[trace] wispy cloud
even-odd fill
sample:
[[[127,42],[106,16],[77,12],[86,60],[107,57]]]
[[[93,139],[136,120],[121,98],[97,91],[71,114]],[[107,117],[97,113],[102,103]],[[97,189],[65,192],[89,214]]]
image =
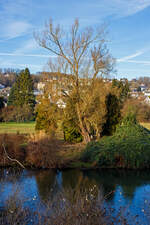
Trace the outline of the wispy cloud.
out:
[[[125,62],[131,59],[136,58],[136,57],[144,54],[146,50],[142,50],[140,51],[139,51],[131,55],[123,57],[119,59],[117,59],[117,62]]]
[[[150,0],[100,0],[98,1],[96,0],[88,3],[87,1],[87,4],[86,8],[90,8],[90,15],[92,11],[93,12],[97,12],[98,10],[102,13],[100,13],[100,17],[104,18],[110,16],[115,17],[113,18],[124,17],[129,16],[137,13],[145,9],[150,6]]]
[[[150,61],[140,60],[128,60],[127,62],[131,63],[140,64],[146,65],[150,65]]]
[[[0,53],[0,56],[14,56],[18,57],[16,56],[30,57],[36,57],[47,58],[51,58],[49,57],[54,58],[57,57],[53,55],[49,55],[37,54],[30,54],[16,53]]]
[[[24,21],[16,21],[9,23],[2,27],[0,35],[1,39],[1,41],[3,41],[15,38],[26,34],[30,32],[32,32],[33,28],[32,25]]]
[[[43,69],[43,65],[33,64],[27,64],[23,63],[25,64],[20,63],[16,63],[9,61],[4,61],[0,60],[0,67],[2,68],[6,67],[6,68],[10,67],[11,68],[22,68],[23,69],[27,67],[31,70],[34,71],[41,71]]]
[[[117,59],[117,62],[121,63],[119,62],[132,63],[137,64],[150,65],[150,61],[142,60],[131,60],[137,57],[142,55],[150,49],[148,48],[146,49],[144,49],[133,54],[119,59]]]
[[[117,12],[118,16],[122,17],[123,16],[127,16],[132,15],[136,13],[141,11],[150,6],[150,0],[113,0],[113,1],[116,5],[117,6],[118,4],[118,9],[119,11]]]

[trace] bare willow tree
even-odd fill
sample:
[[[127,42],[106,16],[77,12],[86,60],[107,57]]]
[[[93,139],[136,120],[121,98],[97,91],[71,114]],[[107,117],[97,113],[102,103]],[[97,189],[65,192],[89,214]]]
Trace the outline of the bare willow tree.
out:
[[[68,74],[68,80],[71,86],[71,92],[75,93],[76,97],[75,107],[78,119],[79,126],[83,137],[84,142],[88,143],[91,139],[90,128],[91,125],[96,123],[97,119],[95,119],[96,113],[99,118],[100,117],[99,113],[94,112],[99,109],[97,106],[94,111],[93,101],[97,99],[95,91],[98,88],[97,83],[100,77],[106,76],[111,72],[113,68],[114,60],[109,53],[106,45],[105,34],[105,26],[101,26],[100,28],[94,28],[90,27],[84,28],[80,28],[78,20],[75,20],[70,30],[68,31],[64,30],[60,25],[55,25],[51,19],[45,26],[43,31],[35,34],[35,38],[40,46],[48,50],[54,54],[50,58],[49,66],[52,72],[55,72]],[[99,89],[99,93],[100,91],[103,96],[102,90]],[[71,96],[67,91],[66,95]],[[96,126],[97,131],[98,129],[98,122]],[[98,106],[103,108],[102,104]],[[102,109],[103,115],[105,110]]]

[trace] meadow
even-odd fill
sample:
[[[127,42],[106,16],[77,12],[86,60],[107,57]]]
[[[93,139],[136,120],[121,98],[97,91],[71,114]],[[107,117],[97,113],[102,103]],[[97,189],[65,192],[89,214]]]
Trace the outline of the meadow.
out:
[[[0,125],[0,134],[7,134],[11,133],[16,134],[18,133],[23,134],[30,134],[35,133],[35,122],[26,122],[22,123],[12,122],[1,122]],[[142,126],[150,130],[150,123],[140,123]]]
[[[30,134],[35,133],[35,122],[19,123],[13,122],[9,122],[7,123],[3,122],[1,123],[0,124],[0,134],[7,134],[11,133],[15,134],[19,133],[17,134]]]

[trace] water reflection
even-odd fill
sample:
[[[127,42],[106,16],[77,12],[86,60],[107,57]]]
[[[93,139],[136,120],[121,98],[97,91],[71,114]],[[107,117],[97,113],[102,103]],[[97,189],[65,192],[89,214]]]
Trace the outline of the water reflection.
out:
[[[106,199],[107,205],[111,204],[115,209],[119,209],[120,206],[127,207],[134,214],[138,213],[141,217],[143,214],[143,210],[150,201],[148,196],[150,196],[150,175],[148,171],[136,171],[114,170],[87,170],[83,171],[79,170],[67,170],[63,171],[47,170],[24,170],[4,169],[0,169],[0,205],[4,204],[8,197],[11,192],[14,185],[18,185],[20,187],[21,193],[22,198],[26,198],[30,199],[30,204],[33,208],[38,203],[43,202],[54,197],[61,192],[67,193],[66,196],[69,199],[72,194],[76,195],[80,192],[81,193],[86,193],[92,192],[94,198],[97,196],[99,189],[103,195]]]
[[[54,170],[42,171],[42,170],[36,174],[35,177],[38,189],[38,195],[40,196],[41,200],[45,201],[50,198],[57,193],[58,189],[57,175],[55,171]]]

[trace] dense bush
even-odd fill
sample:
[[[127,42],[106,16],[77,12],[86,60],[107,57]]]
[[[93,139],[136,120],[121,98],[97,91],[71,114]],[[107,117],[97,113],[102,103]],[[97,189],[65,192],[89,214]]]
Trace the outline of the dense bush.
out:
[[[57,119],[59,111],[58,106],[55,104],[51,103],[49,98],[47,97],[49,96],[45,96],[39,100],[39,104],[37,104],[36,109],[36,124],[35,129],[38,130],[42,130],[46,132],[44,133],[50,134],[48,135],[54,136],[57,129]]]
[[[138,124],[135,119],[135,115],[131,115],[126,117],[118,127],[114,135],[109,137],[104,137],[98,142],[92,142],[88,144],[81,158],[84,162],[88,162],[93,163],[98,167],[121,168],[150,168],[150,135],[149,131]]]

